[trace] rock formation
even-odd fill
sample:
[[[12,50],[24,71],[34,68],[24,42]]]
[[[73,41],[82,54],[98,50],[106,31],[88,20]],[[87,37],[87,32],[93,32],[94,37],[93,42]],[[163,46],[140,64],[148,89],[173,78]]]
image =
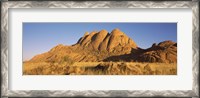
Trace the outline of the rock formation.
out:
[[[137,48],[137,44],[130,38],[121,31],[119,29],[115,29],[109,34],[107,30],[102,30],[99,32],[92,32],[89,34],[83,36],[80,40],[80,41],[77,42],[77,45],[79,45],[90,50],[103,51],[114,52],[112,51],[119,50],[120,47],[120,51],[124,48],[129,48],[127,49],[128,51],[126,52],[130,52],[131,50],[131,48]]]
[[[69,60],[69,59],[78,62],[86,62],[107,61],[127,61],[148,62],[155,62],[172,63],[177,62],[177,43],[175,43],[171,41],[165,41],[158,44],[158,46],[155,42],[150,48],[146,49],[142,49],[138,47],[136,43],[123,32],[118,29],[114,29],[110,34],[107,30],[102,30],[98,32],[96,31],[91,32],[91,33],[87,32],[79,39],[77,43],[71,46],[58,45],[47,52],[42,54],[37,55],[30,60],[30,62],[61,62],[66,59]]]
[[[167,63],[173,63],[177,62],[177,43],[170,41],[166,41],[162,42],[157,45],[153,44],[151,48],[144,50],[144,52],[138,54],[135,59],[140,62],[159,62],[164,63],[162,62]]]

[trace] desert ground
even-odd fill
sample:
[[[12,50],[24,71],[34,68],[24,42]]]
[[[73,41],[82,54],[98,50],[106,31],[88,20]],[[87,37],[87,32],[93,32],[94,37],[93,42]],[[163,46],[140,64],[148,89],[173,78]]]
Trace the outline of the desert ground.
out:
[[[149,63],[131,62],[75,62],[70,65],[66,62],[61,63],[52,63],[44,62],[34,63],[24,62],[23,67],[23,74],[26,75],[176,75],[177,73],[177,68],[176,63]]]

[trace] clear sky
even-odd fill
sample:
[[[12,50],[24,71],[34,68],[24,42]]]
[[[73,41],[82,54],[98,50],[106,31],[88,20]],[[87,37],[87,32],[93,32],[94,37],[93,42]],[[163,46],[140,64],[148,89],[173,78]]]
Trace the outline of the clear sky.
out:
[[[27,60],[38,54],[40,54],[48,51],[55,46],[59,44],[70,45],[74,44],[77,42],[79,38],[83,36],[85,32],[99,31],[103,29],[105,29],[110,33],[113,29],[118,28],[135,41],[139,47],[144,48],[149,48],[154,43],[158,43],[167,40],[171,40],[175,42],[177,42],[177,24],[175,23],[23,23],[23,60]]]

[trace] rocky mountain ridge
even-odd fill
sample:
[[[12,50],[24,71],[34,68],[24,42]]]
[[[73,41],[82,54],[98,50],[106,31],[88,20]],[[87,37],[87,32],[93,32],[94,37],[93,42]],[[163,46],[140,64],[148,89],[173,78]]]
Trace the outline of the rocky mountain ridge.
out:
[[[62,60],[67,59],[74,60],[72,61],[79,62],[88,62],[109,61],[127,61],[148,62],[156,62],[169,63],[173,63],[177,62],[177,43],[170,41],[164,41],[158,44],[158,45],[154,43],[150,48],[146,49],[142,49],[138,47],[136,43],[123,32],[122,31],[118,29],[114,29],[110,34],[107,30],[102,30],[98,32],[94,31],[90,33],[86,32],[83,37],[80,38],[77,43],[71,46],[65,46],[61,44],[53,48],[49,51],[45,53],[37,55],[30,60],[30,62],[62,62]]]

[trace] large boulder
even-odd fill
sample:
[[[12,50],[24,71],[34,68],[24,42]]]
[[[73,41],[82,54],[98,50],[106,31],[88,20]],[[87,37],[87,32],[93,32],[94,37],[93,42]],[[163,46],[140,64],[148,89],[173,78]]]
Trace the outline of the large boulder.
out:
[[[177,43],[170,41],[162,41],[164,42],[160,42],[158,45],[154,44],[150,48],[145,50],[146,51],[139,54],[139,55],[135,57],[136,60],[140,62],[153,62],[168,63],[176,63],[177,61],[177,45],[176,45]]]
[[[120,50],[121,51],[123,49],[128,50],[130,52],[132,48],[137,48],[137,44],[123,32],[118,29],[114,29],[110,34],[106,30],[102,30],[97,33],[98,32],[93,32],[89,34],[85,34],[77,43],[77,44],[86,48],[90,50],[106,51],[111,52]]]
[[[118,46],[123,47],[128,46],[132,48],[137,48],[137,47],[136,43],[121,31],[119,29],[115,29],[111,32],[109,41],[108,46],[109,47],[107,47],[109,52],[111,52],[115,49],[114,48]]]
[[[104,30],[101,30],[100,32],[95,35],[97,36],[93,36],[91,43],[93,47],[95,50],[99,50],[100,45],[108,34],[108,31]]]

